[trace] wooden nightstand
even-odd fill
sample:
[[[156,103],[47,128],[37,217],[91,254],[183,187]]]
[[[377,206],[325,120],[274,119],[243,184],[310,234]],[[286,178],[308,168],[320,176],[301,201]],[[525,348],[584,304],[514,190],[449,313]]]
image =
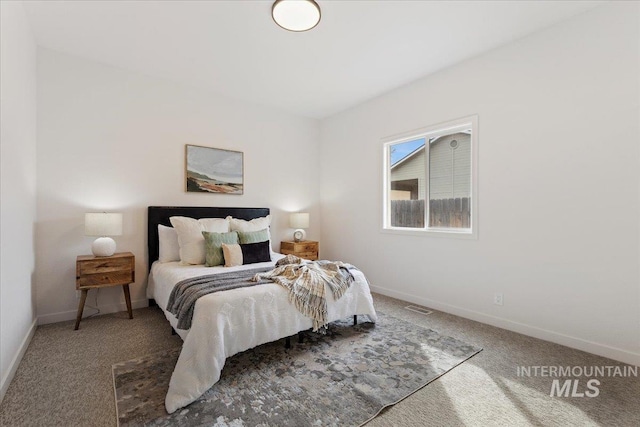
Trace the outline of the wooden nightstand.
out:
[[[129,317],[133,319],[130,295],[129,284],[135,282],[135,256],[130,252],[121,252],[108,257],[97,257],[90,255],[78,256],[76,263],[76,289],[82,291],[74,330],[78,330],[87,296],[88,290],[96,288],[115,286],[122,286],[125,296]]]
[[[290,241],[282,241],[281,243],[280,252],[285,255],[290,254],[303,258],[310,260],[317,260],[319,255],[319,243],[316,241],[310,241],[306,240],[298,242]]]

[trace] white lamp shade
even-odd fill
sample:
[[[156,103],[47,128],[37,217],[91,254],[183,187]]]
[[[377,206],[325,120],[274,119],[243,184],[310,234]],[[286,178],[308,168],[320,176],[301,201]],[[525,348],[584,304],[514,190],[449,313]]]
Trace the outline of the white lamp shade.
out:
[[[85,235],[90,236],[117,236],[122,235],[122,213],[85,213]]]
[[[321,16],[320,8],[316,2],[312,0],[277,0],[272,7],[272,16],[277,25],[287,30],[297,32],[306,31],[312,29],[319,23]]]
[[[292,213],[290,216],[290,228],[300,229],[309,228],[309,213]]]

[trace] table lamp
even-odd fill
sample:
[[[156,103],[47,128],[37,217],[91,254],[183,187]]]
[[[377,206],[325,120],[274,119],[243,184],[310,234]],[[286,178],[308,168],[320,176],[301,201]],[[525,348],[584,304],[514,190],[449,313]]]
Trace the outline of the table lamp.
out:
[[[85,235],[90,236],[100,236],[92,243],[92,252],[94,256],[110,256],[114,254],[116,249],[116,243],[110,236],[117,236],[122,235],[122,213],[85,213]]]
[[[306,235],[305,228],[309,228],[309,213],[291,213],[290,216],[290,227],[296,229],[294,232],[294,241],[299,242],[305,239]]]

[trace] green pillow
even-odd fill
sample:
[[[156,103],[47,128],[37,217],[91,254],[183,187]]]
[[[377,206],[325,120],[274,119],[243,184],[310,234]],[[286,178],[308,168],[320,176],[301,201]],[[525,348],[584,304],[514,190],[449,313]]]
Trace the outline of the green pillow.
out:
[[[205,241],[205,256],[206,266],[210,267],[215,266],[224,265],[224,258],[222,248],[222,244],[238,244],[238,233],[235,231],[224,233],[202,231]]]
[[[245,231],[237,231],[239,239],[239,243],[242,244],[258,243],[261,242],[269,241],[269,234],[268,229],[263,229],[263,230],[247,232]]]

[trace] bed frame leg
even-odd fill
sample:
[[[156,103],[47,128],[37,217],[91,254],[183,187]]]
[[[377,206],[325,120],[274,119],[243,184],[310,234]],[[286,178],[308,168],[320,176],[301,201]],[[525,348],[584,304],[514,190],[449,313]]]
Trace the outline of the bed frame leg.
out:
[[[357,315],[354,315],[353,317],[354,321],[354,325],[357,325],[358,324],[357,319]]]
[[[286,337],[285,344],[285,348],[287,349],[291,348],[290,337]]]

